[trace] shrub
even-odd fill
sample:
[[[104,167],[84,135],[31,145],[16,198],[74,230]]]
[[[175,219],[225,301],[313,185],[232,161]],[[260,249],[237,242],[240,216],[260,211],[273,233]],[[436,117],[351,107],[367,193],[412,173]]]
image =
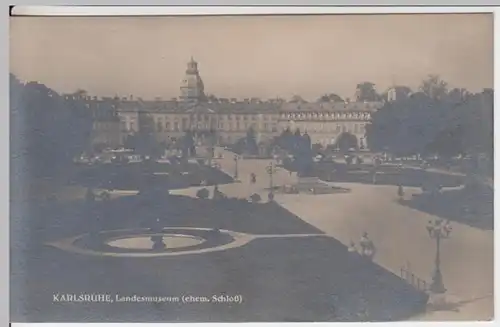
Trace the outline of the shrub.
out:
[[[201,199],[207,199],[209,196],[209,190],[207,188],[203,188],[203,189],[198,190],[196,194],[197,197]]]
[[[250,199],[252,203],[257,203],[261,201],[262,200],[260,195],[256,193],[254,193],[254,194],[250,196]]]

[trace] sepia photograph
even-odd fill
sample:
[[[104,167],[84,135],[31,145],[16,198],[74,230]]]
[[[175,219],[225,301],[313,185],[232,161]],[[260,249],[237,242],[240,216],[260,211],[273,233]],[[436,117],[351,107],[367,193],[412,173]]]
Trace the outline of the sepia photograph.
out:
[[[11,16],[9,20],[10,182],[10,312],[12,322],[379,322],[402,321],[490,321],[494,319],[493,118],[494,94],[493,13],[371,14],[60,17]]]

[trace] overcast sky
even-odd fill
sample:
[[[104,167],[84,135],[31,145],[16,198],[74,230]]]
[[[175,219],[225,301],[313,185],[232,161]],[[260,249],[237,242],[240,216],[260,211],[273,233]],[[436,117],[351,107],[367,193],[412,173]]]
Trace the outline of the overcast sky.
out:
[[[374,83],[381,92],[393,83],[410,86],[415,89],[427,74],[438,74],[452,86],[464,87],[472,91],[493,86],[493,16],[489,14],[363,15],[208,17],[157,17],[73,18],[11,17],[11,71],[24,81],[36,80],[60,92],[72,92],[79,88],[98,96],[131,95],[146,98],[161,97],[165,99],[179,96],[179,86],[191,55],[198,61],[206,92],[222,97],[280,97],[289,98],[296,93],[311,101],[326,93],[336,93],[344,97],[352,97],[357,83],[368,80]]]

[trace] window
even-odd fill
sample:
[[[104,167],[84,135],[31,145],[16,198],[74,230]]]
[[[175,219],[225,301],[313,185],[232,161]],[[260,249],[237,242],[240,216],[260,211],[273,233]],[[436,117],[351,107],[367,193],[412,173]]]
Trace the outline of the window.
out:
[[[264,123],[264,130],[267,131],[268,129],[268,124],[266,123]]]
[[[170,122],[166,122],[165,125],[166,130],[170,130],[171,126]]]
[[[341,131],[341,126],[342,125],[338,124],[336,126],[336,131],[339,132]]]
[[[135,126],[134,122],[130,122],[130,129],[131,131],[135,131]]]
[[[157,130],[158,132],[162,132],[163,128],[163,126],[162,122],[158,121],[157,124]]]
[[[178,122],[174,122],[174,131],[179,131],[179,123]]]

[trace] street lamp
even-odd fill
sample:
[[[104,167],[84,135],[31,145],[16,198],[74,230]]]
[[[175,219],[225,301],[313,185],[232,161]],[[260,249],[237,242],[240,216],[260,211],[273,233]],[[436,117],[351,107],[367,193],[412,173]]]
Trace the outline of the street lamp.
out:
[[[235,168],[234,179],[238,179],[238,162],[239,158],[238,155],[234,155],[234,159],[233,159],[235,163]]]
[[[445,223],[441,220],[437,220],[433,222],[431,220],[426,228],[431,238],[436,241],[436,249],[435,268],[432,280],[432,283],[430,287],[430,291],[436,294],[442,294],[446,292],[446,289],[443,283],[443,280],[440,268],[440,245],[441,239],[445,239],[448,238],[451,231],[451,228],[448,222]]]
[[[269,201],[273,201],[274,197],[274,190],[273,179],[273,175],[276,171],[276,169],[273,164],[273,162],[270,162],[268,166],[266,167],[266,171],[269,176],[269,185],[270,191],[268,195],[268,197]]]

